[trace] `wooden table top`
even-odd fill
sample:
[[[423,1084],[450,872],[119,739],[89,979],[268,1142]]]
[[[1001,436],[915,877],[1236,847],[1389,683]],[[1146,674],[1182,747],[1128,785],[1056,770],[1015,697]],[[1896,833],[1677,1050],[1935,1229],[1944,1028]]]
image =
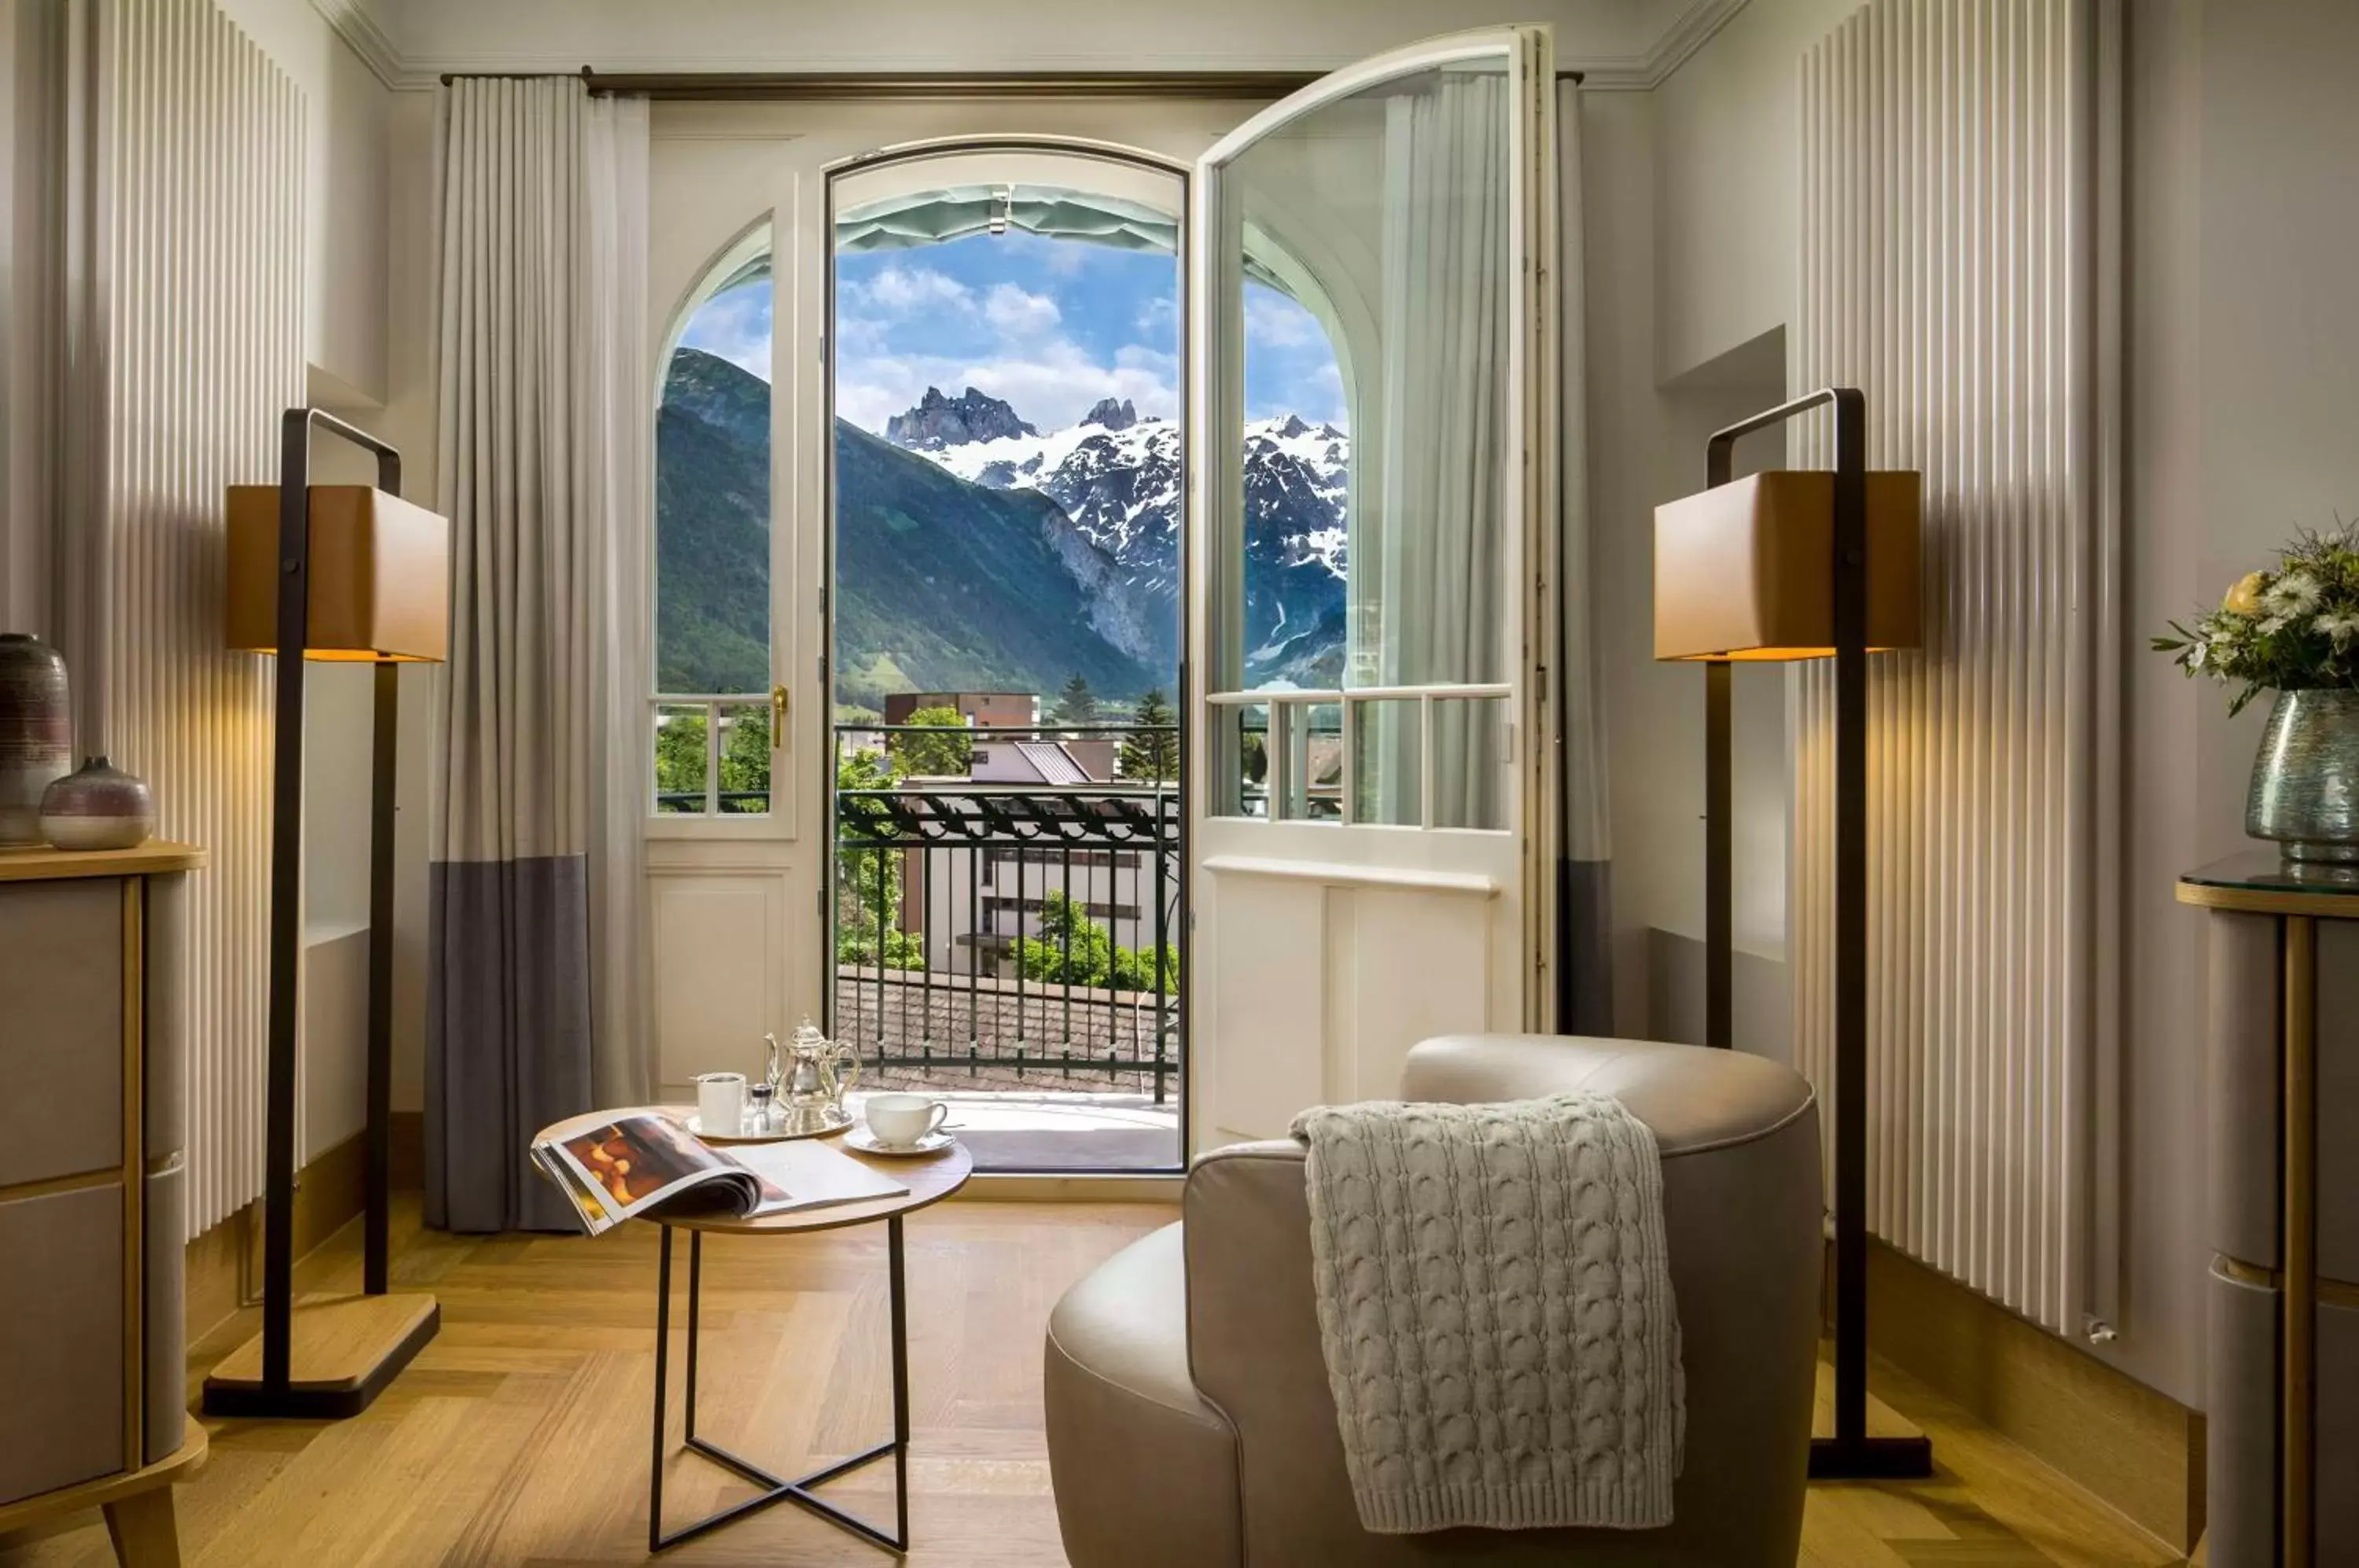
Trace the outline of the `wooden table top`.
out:
[[[201,869],[205,863],[205,852],[195,845],[152,838],[131,849],[64,851],[40,846],[0,848],[0,882],[160,874]]]
[[[842,1146],[832,1138],[826,1140],[849,1159],[884,1173],[910,1189],[906,1194],[752,1218],[719,1214],[641,1214],[636,1221],[720,1234],[776,1235],[809,1234],[862,1225],[917,1212],[950,1197],[966,1183],[973,1170],[973,1155],[962,1141],[930,1155],[881,1156]],[[544,1127],[535,1141],[556,1141],[627,1116],[654,1113],[684,1125],[694,1108],[687,1105],[650,1105],[596,1111]]]

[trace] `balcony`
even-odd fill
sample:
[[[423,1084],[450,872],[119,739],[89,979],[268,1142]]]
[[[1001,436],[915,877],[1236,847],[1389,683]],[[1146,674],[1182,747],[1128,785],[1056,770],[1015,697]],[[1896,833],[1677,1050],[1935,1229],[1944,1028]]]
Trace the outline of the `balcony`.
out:
[[[1135,725],[995,725],[967,730],[858,724],[837,725],[836,860],[831,936],[836,963],[832,1032],[860,1049],[873,1085],[923,1088],[954,1097],[953,1117],[986,1168],[1036,1170],[1173,1170],[1181,1163],[1184,1033],[1180,993],[1181,811],[1175,779],[1177,727]]]

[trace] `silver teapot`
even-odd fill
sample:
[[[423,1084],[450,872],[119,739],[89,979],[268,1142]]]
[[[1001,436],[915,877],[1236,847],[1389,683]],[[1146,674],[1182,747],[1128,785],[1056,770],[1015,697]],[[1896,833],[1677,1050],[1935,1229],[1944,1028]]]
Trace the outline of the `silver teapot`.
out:
[[[807,1017],[784,1047],[773,1033],[764,1036],[769,1048],[768,1079],[773,1087],[773,1115],[778,1121],[777,1131],[790,1137],[832,1132],[849,1124],[851,1117],[842,1101],[858,1082],[863,1064],[855,1049],[847,1042],[832,1041]]]

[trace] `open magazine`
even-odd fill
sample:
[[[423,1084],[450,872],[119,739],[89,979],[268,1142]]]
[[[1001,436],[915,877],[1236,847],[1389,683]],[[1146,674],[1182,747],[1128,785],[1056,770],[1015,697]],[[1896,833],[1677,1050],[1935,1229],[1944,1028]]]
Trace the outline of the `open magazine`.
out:
[[[536,1141],[531,1158],[571,1200],[586,1232],[592,1236],[651,1211],[723,1213],[748,1218],[907,1193],[906,1185],[813,1139],[741,1145],[725,1150],[705,1144],[677,1121],[658,1114],[638,1111],[588,1127],[560,1138]]]

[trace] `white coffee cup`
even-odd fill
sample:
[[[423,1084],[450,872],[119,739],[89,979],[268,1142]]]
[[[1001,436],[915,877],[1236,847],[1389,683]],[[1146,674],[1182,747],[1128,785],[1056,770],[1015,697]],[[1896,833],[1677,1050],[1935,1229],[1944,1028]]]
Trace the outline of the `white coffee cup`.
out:
[[[920,1143],[946,1120],[951,1109],[946,1103],[923,1094],[906,1093],[880,1093],[869,1094],[864,1105],[864,1116],[870,1131],[879,1143],[889,1148],[906,1149]]]
[[[743,1073],[732,1072],[702,1073],[697,1077],[699,1127],[706,1133],[734,1138],[742,1131],[747,1080]]]

